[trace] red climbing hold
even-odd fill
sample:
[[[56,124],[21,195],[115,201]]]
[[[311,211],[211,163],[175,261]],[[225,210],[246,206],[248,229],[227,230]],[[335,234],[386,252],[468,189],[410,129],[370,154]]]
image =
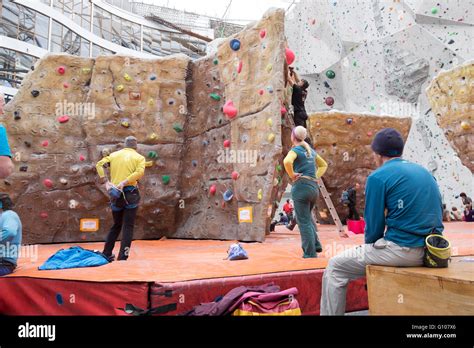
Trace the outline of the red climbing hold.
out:
[[[69,88],[69,84],[68,83],[64,83],[63,86],[65,88]]]
[[[284,116],[287,112],[287,110],[283,104],[281,107],[281,115]]]
[[[215,195],[217,191],[217,189],[216,185],[211,185],[209,190],[210,194],[211,195]]]
[[[64,66],[60,66],[57,68],[57,72],[62,75],[65,73],[66,69]]]
[[[327,97],[325,101],[326,105],[331,106],[335,105],[334,104],[334,102],[335,102],[333,97]]]
[[[223,111],[226,116],[231,119],[235,118],[236,117],[238,112],[233,103],[230,99],[229,101],[226,102],[223,108]]]
[[[286,49],[286,60],[288,65],[292,65],[296,58],[295,54],[291,49],[287,48]]]
[[[49,179],[45,179],[43,182],[44,186],[48,188],[52,188],[53,186],[53,182]]]
[[[231,141],[229,140],[225,140],[223,144],[225,148],[230,148],[231,145]]]
[[[259,95],[263,95],[264,94],[264,90],[262,89],[261,88],[258,92]]]
[[[64,115],[60,117],[59,116],[58,121],[61,123],[65,123],[69,121],[69,116],[65,115]]]
[[[233,173],[232,171],[232,178],[233,180],[237,180],[239,177],[240,176],[238,172],[234,171]]]
[[[40,217],[44,219],[48,218],[48,213],[46,212],[41,212],[40,215]]]
[[[46,140],[42,142],[42,146],[45,147],[47,147],[49,144],[48,140]]]
[[[262,39],[266,37],[266,33],[267,34],[265,29],[262,29],[260,32],[260,38],[262,38]]]
[[[237,72],[240,74],[242,70],[243,64],[242,60],[241,62],[240,60],[237,70]]]
[[[86,158],[82,155],[80,155],[79,158],[80,161],[84,161]]]

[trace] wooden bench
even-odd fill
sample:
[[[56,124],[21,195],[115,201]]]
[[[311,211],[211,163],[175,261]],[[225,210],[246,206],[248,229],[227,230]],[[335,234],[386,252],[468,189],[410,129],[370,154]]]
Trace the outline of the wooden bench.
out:
[[[374,315],[474,315],[474,256],[454,258],[447,269],[433,269],[422,267],[409,268],[377,266],[367,266],[367,278],[369,309],[369,314]]]

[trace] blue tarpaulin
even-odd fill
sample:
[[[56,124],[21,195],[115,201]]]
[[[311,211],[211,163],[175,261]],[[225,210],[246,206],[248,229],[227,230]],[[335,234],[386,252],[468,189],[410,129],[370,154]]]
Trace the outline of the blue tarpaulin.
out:
[[[67,249],[62,249],[57,252],[53,255],[42,265],[37,269],[42,270],[54,270],[76,268],[91,267],[95,267],[104,265],[110,262],[100,253],[89,250],[84,249],[78,246],[75,246]]]

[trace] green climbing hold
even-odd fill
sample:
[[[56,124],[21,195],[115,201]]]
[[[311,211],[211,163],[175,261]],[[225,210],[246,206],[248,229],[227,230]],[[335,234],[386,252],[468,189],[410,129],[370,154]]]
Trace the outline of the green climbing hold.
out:
[[[213,64],[216,65],[218,65],[218,61],[219,62],[217,58],[213,60]]]
[[[438,13],[438,8],[437,7],[433,7],[431,10],[431,13],[434,14]]]
[[[148,154],[148,158],[155,159],[159,156],[158,155],[156,151],[150,151]]]
[[[357,66],[357,62],[355,61],[353,61],[353,66],[356,67]]]
[[[183,131],[183,127],[181,125],[176,123],[176,124],[173,125],[173,129],[178,133],[184,132]]]
[[[279,163],[276,167],[277,172],[281,172],[282,171],[282,167]]]
[[[162,181],[164,185],[168,185],[170,182],[170,176],[168,175],[163,175],[162,177]]]
[[[221,97],[217,94],[215,93],[211,93],[209,96],[213,99],[217,101],[220,101],[221,99]]]
[[[326,74],[327,78],[332,79],[334,79],[336,75],[334,71],[333,70],[329,70],[325,72],[327,73]]]

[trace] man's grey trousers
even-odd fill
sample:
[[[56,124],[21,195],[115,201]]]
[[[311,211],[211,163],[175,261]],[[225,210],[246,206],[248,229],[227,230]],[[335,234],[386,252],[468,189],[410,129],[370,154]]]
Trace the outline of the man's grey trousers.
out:
[[[392,242],[382,238],[373,244],[365,244],[352,249],[347,250],[331,258],[325,271],[323,277],[320,315],[344,315],[346,307],[346,292],[349,281],[364,277],[366,273],[366,265],[373,265],[406,267],[423,266],[423,261],[424,247],[414,248],[402,247]]]

